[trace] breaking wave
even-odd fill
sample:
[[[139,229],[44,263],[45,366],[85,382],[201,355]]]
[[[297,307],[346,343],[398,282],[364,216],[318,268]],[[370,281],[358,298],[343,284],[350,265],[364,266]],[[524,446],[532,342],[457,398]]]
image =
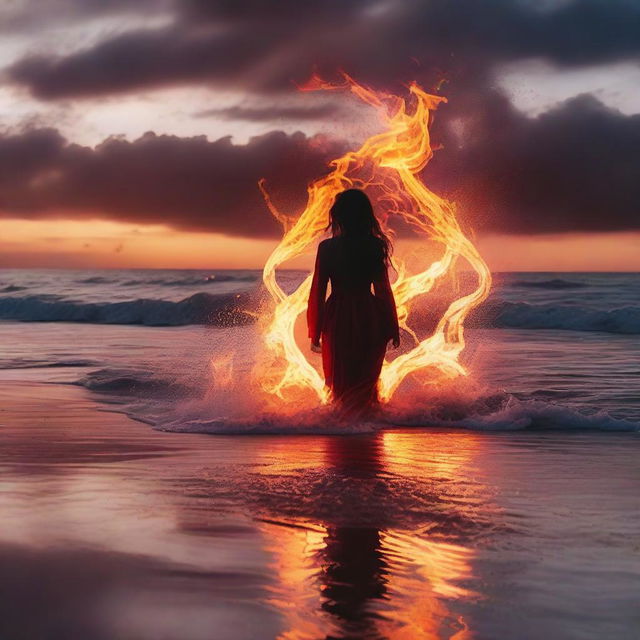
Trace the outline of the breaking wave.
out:
[[[158,326],[177,326],[195,324],[212,324],[226,326],[245,324],[254,320],[256,307],[255,297],[248,293],[211,295],[206,293],[198,293],[178,302],[153,299],[141,299],[118,302],[96,303],[84,303],[62,299],[56,296],[32,296],[0,298],[0,319],[30,322],[76,322],[98,324],[112,324]]]
[[[154,428],[161,431],[218,434],[346,434],[368,433],[383,429],[414,427],[419,428],[458,428],[483,431],[553,430],[634,431],[640,431],[640,423],[614,417],[603,411],[587,413],[563,406],[532,400],[523,401],[509,395],[503,404],[488,411],[484,411],[463,406],[431,409],[407,413],[400,411],[388,410],[377,418],[365,422],[347,423],[332,420],[330,409],[326,408],[287,416],[265,414],[256,416],[251,419],[219,418],[203,415],[174,416],[155,420],[142,420],[152,424]]]
[[[135,399],[153,397],[174,398],[185,397],[196,391],[187,385],[172,379],[155,376],[150,372],[139,370],[123,370],[101,369],[89,373],[74,383],[96,393],[120,396],[129,396]]]
[[[222,326],[231,326],[251,323],[256,319],[261,295],[258,291],[244,291],[240,293],[197,293],[177,302],[150,298],[110,302],[80,302],[53,295],[41,295],[0,297],[0,320],[14,320],[26,322],[79,322],[83,323],[158,326],[177,326],[199,324],[212,324]],[[577,305],[534,304],[496,300],[479,309],[476,317],[471,319],[470,326],[517,329],[548,329],[621,334],[640,334],[640,306],[628,306],[606,310]]]
[[[615,417],[602,410],[591,410],[587,407],[582,410],[536,399],[519,399],[507,392],[478,399],[470,403],[436,405],[428,409],[408,412],[390,413],[390,419],[399,425],[408,426],[430,425],[441,427],[457,427],[478,430],[585,430],[610,431],[640,431],[640,423],[625,419]]]
[[[433,396],[407,406],[391,404],[372,419],[359,422],[340,421],[328,406],[302,410],[283,415],[262,411],[225,393],[226,403],[209,395],[205,388],[140,370],[120,370],[104,369],[89,373],[75,383],[103,396],[108,402],[109,396],[120,402],[122,411],[132,418],[148,424],[160,431],[230,435],[271,434],[348,434],[369,433],[382,429],[405,428],[458,428],[482,431],[555,430],[640,431],[640,422],[613,416],[608,412],[589,407],[577,408],[537,399],[536,393],[521,398],[506,392],[451,397]]]
[[[529,304],[522,302],[502,302],[494,305],[489,313],[488,326],[499,328],[546,329],[582,331],[596,331],[623,334],[640,334],[640,307],[629,306],[606,310],[586,307],[551,304]]]

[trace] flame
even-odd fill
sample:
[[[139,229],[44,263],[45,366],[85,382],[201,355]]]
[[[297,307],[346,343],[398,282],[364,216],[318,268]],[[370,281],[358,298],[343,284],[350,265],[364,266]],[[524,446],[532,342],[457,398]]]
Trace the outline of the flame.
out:
[[[323,403],[328,401],[329,394],[321,376],[299,347],[295,337],[295,321],[305,311],[312,278],[311,273],[296,290],[287,295],[276,280],[276,271],[280,265],[305,252],[323,235],[328,223],[328,212],[337,194],[347,188],[374,189],[381,194],[377,201],[386,203],[387,214],[380,222],[389,234],[388,217],[398,216],[417,233],[436,241],[443,248],[440,258],[423,271],[410,274],[402,261],[396,259],[398,276],[393,285],[400,325],[415,341],[413,348],[390,361],[385,360],[379,380],[379,395],[382,402],[389,401],[407,374],[428,369],[430,375],[427,382],[432,383],[468,374],[458,359],[465,346],[464,323],[470,311],[487,298],[491,284],[491,274],[486,264],[472,243],[461,230],[456,217],[455,205],[429,190],[417,176],[433,156],[429,128],[431,114],[445,98],[426,93],[415,82],[409,86],[410,105],[401,97],[367,88],[343,73],[344,82],[331,85],[314,76],[301,90],[347,90],[379,112],[386,127],[384,131],[368,138],[358,150],[349,152],[331,162],[332,172],[309,185],[307,206],[296,221],[278,211],[266,192],[263,181],[259,184],[271,212],[284,226],[284,236],[264,265],[263,281],[274,303],[274,310],[264,334],[265,343],[273,359],[270,375],[262,376],[265,390],[282,398],[285,389],[311,389]],[[430,292],[438,280],[451,273],[461,257],[477,274],[478,282],[474,290],[450,303],[431,335],[420,340],[408,323],[412,307],[418,297]]]

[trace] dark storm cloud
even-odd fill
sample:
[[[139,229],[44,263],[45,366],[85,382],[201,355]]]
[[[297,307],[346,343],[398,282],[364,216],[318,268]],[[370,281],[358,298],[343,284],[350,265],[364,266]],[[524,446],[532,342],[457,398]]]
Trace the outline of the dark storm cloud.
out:
[[[215,76],[222,81],[230,81],[253,64],[264,48],[264,38],[224,34],[211,35],[210,31],[185,33],[173,26],[165,29],[145,30],[125,33],[103,43],[89,51],[58,59],[36,56],[19,61],[9,71],[9,76],[16,81],[28,84],[36,96],[43,99],[89,96],[98,94],[120,92],[142,87],[167,85],[178,81],[193,81],[208,76]],[[234,49],[232,62],[229,54]]]
[[[51,99],[111,93],[198,80],[256,90],[292,89],[291,81],[305,79],[314,67],[329,75],[342,67],[366,82],[387,86],[416,77],[427,84],[443,73],[458,82],[477,86],[495,63],[537,56],[544,57],[559,64],[589,64],[636,56],[640,50],[640,4],[635,0],[583,0],[567,3],[554,10],[540,10],[535,3],[513,0],[398,0],[386,2],[369,0],[304,3],[285,0],[276,3],[256,0],[185,0],[176,3],[175,23],[168,28],[132,31],[63,57],[33,56],[20,60],[7,71],[12,81],[28,86],[37,97]]]
[[[309,138],[301,133],[290,135],[274,132],[251,139],[247,145],[234,145],[228,137],[211,142],[204,137],[183,138],[149,133],[134,142],[112,138],[93,149],[67,143],[57,131],[49,129],[0,138],[0,209],[5,217],[41,218],[54,215],[81,218],[100,217],[138,223],[163,223],[182,229],[211,231],[250,237],[276,236],[280,230],[268,211],[257,186],[258,179],[265,178],[270,192],[285,213],[297,213],[306,200],[306,183],[326,172],[326,161],[342,151],[337,143],[328,143],[319,137]]]
[[[118,14],[148,14],[150,10],[167,12],[171,5],[171,0],[111,0],[39,0],[6,0],[0,6],[0,32],[11,32],[12,34],[27,33],[63,23],[77,22],[92,18]]]
[[[505,99],[496,98],[493,106],[494,128],[477,131],[462,148],[450,139],[446,151],[438,152],[426,172],[426,178],[431,186],[461,201],[465,209],[473,212],[479,227],[516,233],[544,233],[548,232],[640,230],[640,157],[640,115],[627,116],[606,107],[591,95],[582,95],[568,101],[536,118],[528,118],[514,110]]]
[[[288,24],[315,23],[327,21],[332,22],[352,19],[368,8],[380,3],[369,0],[323,0],[319,2],[300,2],[300,0],[279,0],[275,3],[271,0],[179,0],[176,4],[182,16],[189,20],[201,21],[203,19],[239,23],[256,23],[262,26],[272,23],[282,24],[284,22]]]
[[[477,228],[516,232],[615,230],[640,228],[638,180],[640,137],[638,116],[626,117],[585,96],[569,101],[536,119],[520,115],[491,82],[495,65],[541,56],[562,67],[635,59],[640,55],[640,0],[576,0],[543,7],[532,0],[331,0],[310,3],[293,0],[184,0],[173,3],[174,19],[168,27],[128,31],[66,56],[28,56],[9,67],[5,76],[45,100],[79,98],[172,85],[201,83],[253,93],[250,105],[195,114],[249,120],[331,118],[324,105],[304,111],[287,102],[287,95],[315,69],[330,79],[340,67],[371,86],[397,89],[402,82],[415,79],[428,89],[444,78],[449,103],[438,109],[433,139],[444,144],[427,171],[429,184],[461,201],[469,211],[482,212]],[[325,161],[337,151],[317,147],[312,139],[275,133],[252,140],[248,146],[233,146],[228,138],[216,141],[149,135],[137,141],[110,140],[93,150],[67,144],[56,132],[40,131],[0,140],[0,204],[6,211],[34,216],[63,209],[81,216],[91,212],[123,220],[166,223],[185,228],[213,230],[256,237],[277,232],[254,184],[266,175],[290,212],[304,201],[304,184],[325,171]],[[452,133],[451,122],[462,123],[462,137]],[[270,107],[257,102],[268,93]],[[112,0],[112,10],[124,3]]]
[[[245,107],[238,105],[226,108],[205,110],[196,113],[194,117],[215,117],[236,120],[259,121],[274,121],[283,119],[299,121],[320,119],[335,115],[340,110],[336,104],[326,104],[306,107],[302,106],[282,106],[276,105],[264,107]]]
[[[178,228],[220,232],[238,236],[261,237],[278,235],[281,231],[269,214],[257,188],[257,181],[264,176],[275,199],[285,213],[297,213],[305,201],[305,184],[327,172],[326,162],[345,150],[341,144],[316,137],[275,132],[252,139],[247,145],[233,145],[228,137],[210,143],[205,137],[185,138],[148,134],[133,142],[111,138],[94,149],[68,144],[55,130],[39,130],[0,139],[0,206],[5,216],[36,218],[63,213],[67,217],[104,217],[135,223],[164,223]],[[493,130],[475,129],[462,147],[450,133],[445,150],[438,151],[425,173],[427,185],[461,202],[463,212],[477,229],[517,233],[640,230],[638,164],[640,144],[640,116],[628,117],[606,107],[591,96],[579,96],[532,120],[515,111],[506,99],[495,96],[490,112],[495,121]]]

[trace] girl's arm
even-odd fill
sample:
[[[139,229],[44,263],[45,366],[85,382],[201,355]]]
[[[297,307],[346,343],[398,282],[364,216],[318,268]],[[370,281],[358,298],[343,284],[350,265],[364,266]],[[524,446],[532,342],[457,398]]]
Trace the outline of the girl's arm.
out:
[[[395,348],[399,346],[399,330],[396,306],[388,275],[388,270],[385,266],[381,271],[380,276],[373,281],[374,290],[375,296],[383,301],[387,315],[389,326],[389,334]]]
[[[328,280],[328,276],[324,246],[320,243],[316,257],[314,273],[308,302],[307,313],[307,320],[309,336],[313,346],[318,346],[320,342],[323,320],[325,302]]]

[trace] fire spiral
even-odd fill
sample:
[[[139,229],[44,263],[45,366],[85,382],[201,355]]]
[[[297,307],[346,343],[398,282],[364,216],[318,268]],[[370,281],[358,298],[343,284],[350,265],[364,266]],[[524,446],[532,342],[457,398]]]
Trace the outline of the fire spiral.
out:
[[[260,186],[270,211],[283,225],[285,234],[264,265],[263,280],[274,304],[264,335],[265,346],[272,357],[270,374],[262,377],[263,387],[281,398],[287,389],[310,389],[323,402],[328,401],[328,393],[321,375],[304,354],[295,338],[296,319],[305,312],[312,278],[311,273],[294,292],[287,294],[277,282],[276,271],[281,265],[308,250],[325,232],[328,222],[328,213],[336,195],[346,188],[374,189],[379,195],[376,200],[385,204],[385,213],[381,223],[386,232],[391,216],[397,216],[418,234],[429,238],[440,245],[440,257],[427,268],[411,274],[402,261],[396,260],[398,277],[392,286],[397,306],[400,326],[415,340],[413,348],[384,363],[379,380],[380,401],[388,402],[408,374],[423,370],[429,373],[424,380],[432,383],[468,374],[458,359],[465,346],[464,323],[470,312],[487,298],[491,285],[491,274],[487,265],[458,223],[454,204],[432,192],[421,180],[419,174],[433,156],[429,129],[430,115],[445,98],[426,93],[414,82],[409,88],[409,100],[362,86],[345,74],[342,84],[328,84],[314,76],[302,90],[347,90],[379,112],[387,129],[368,138],[357,150],[348,152],[330,163],[332,172],[309,185],[307,206],[295,221],[278,211],[271,201],[262,182]],[[477,283],[472,291],[453,300],[439,319],[431,334],[420,340],[410,325],[412,307],[418,298],[431,292],[437,282],[453,270],[461,258],[477,274]]]

